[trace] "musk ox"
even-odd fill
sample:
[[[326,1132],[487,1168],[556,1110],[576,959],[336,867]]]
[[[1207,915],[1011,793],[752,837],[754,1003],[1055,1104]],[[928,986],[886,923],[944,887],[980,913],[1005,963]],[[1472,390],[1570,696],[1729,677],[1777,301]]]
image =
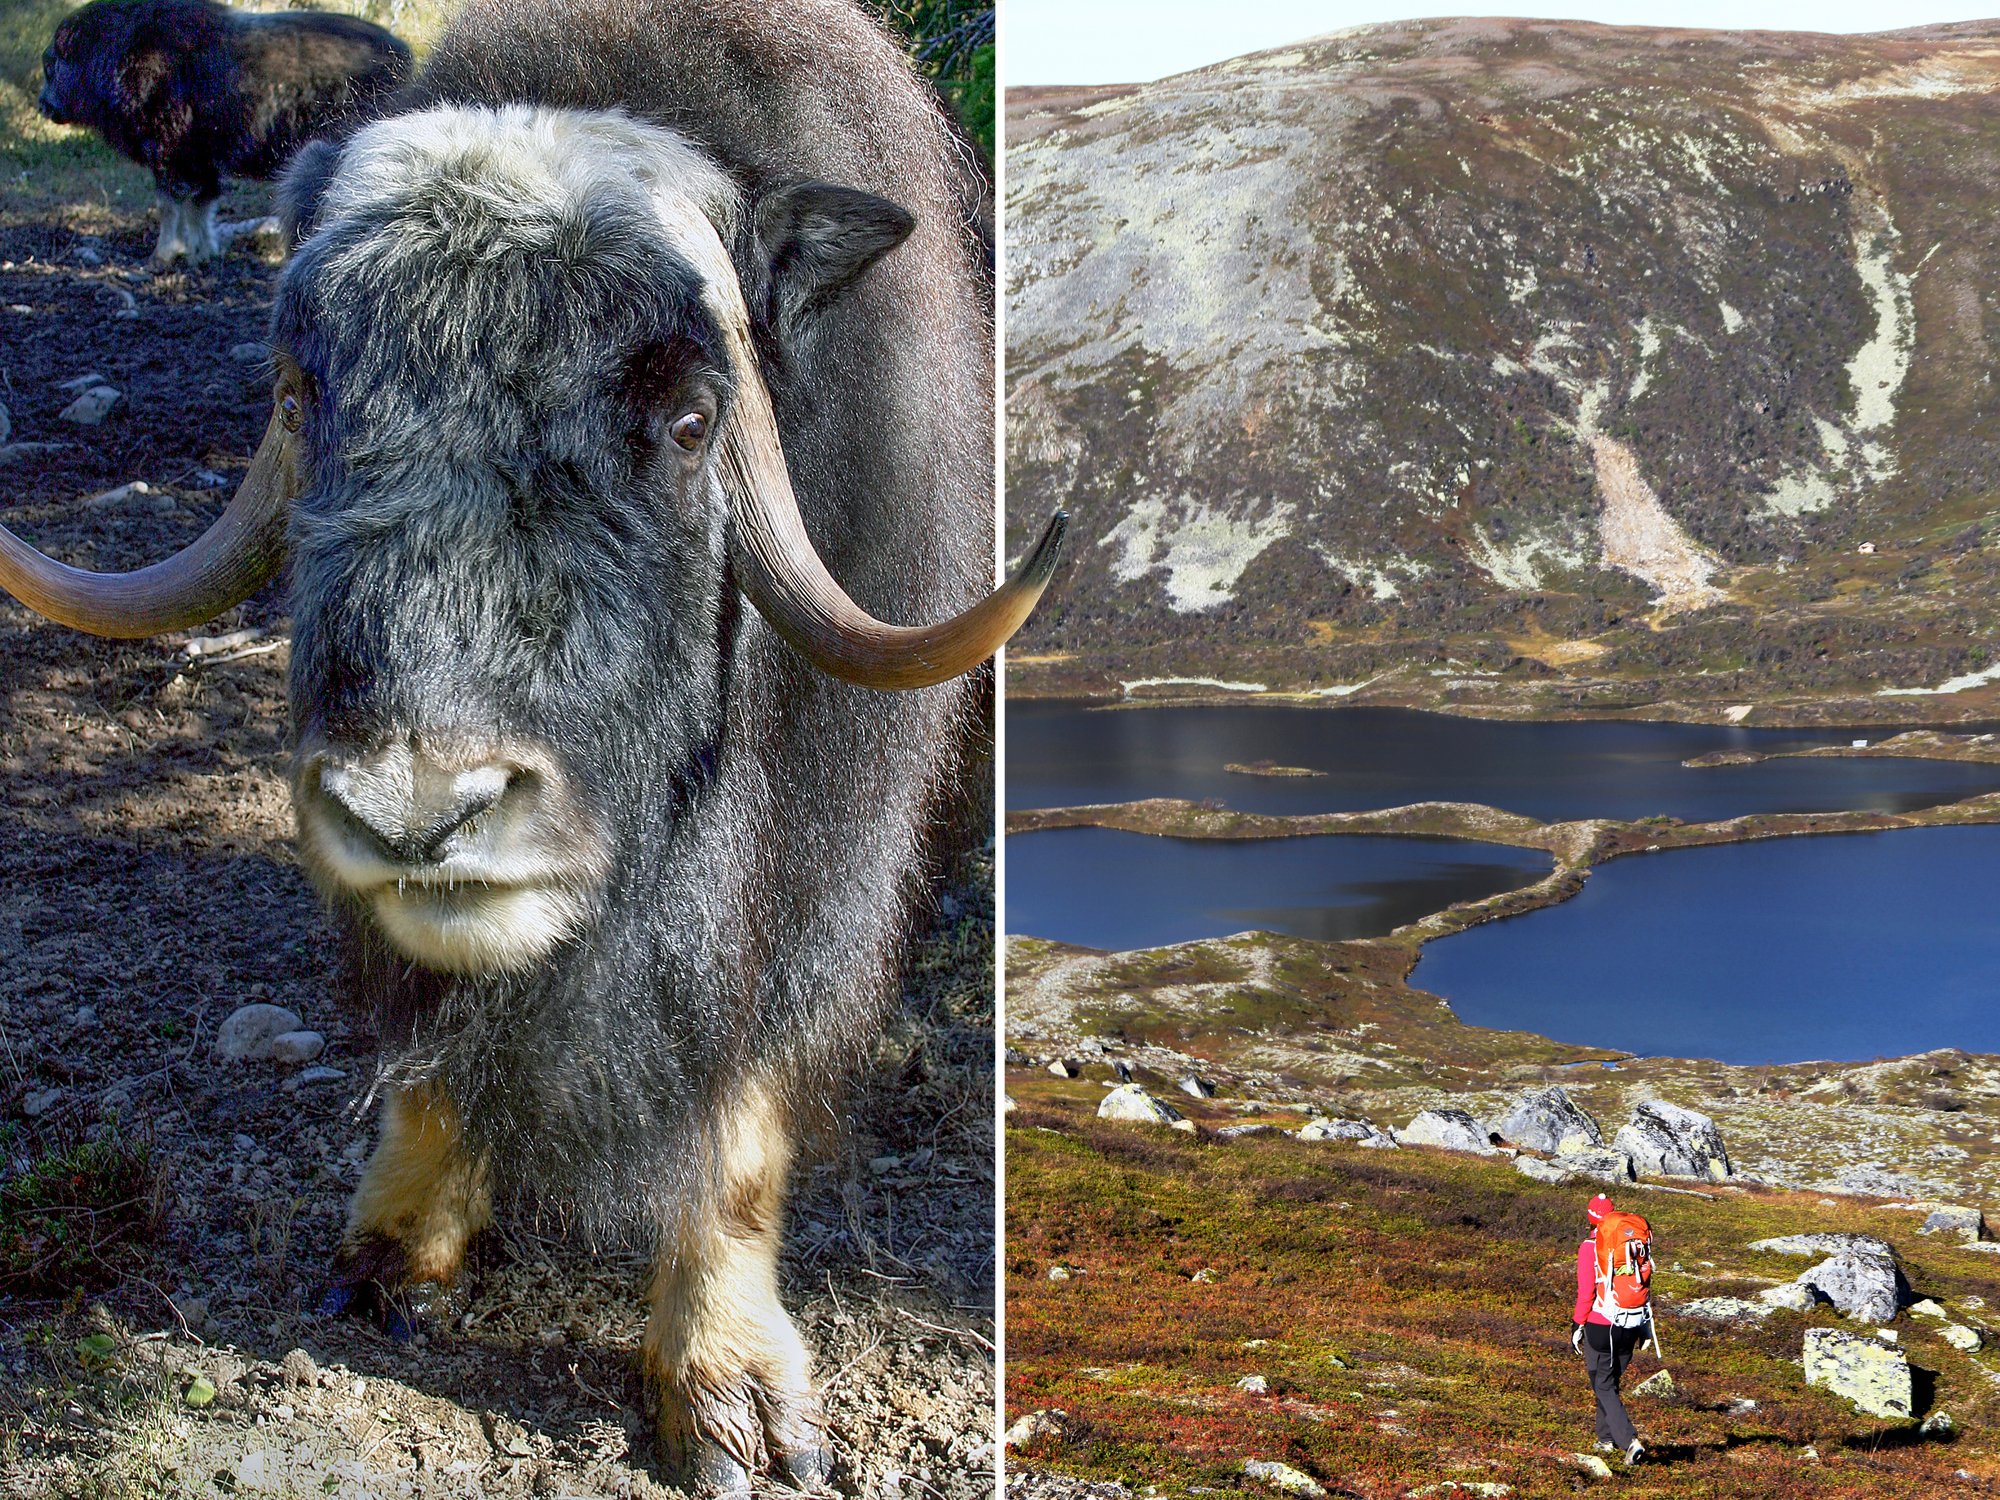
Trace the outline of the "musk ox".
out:
[[[377,108],[407,77],[412,54],[403,42],[379,26],[340,13],[288,12],[266,15],[231,10],[213,0],[94,0],[62,21],[44,55],[39,109],[54,122],[94,128],[113,149],[154,173],[161,225],[152,260],[162,267],[181,255],[198,264],[222,253],[214,214],[223,175],[273,178],[305,141],[354,122]]]
[[[798,1133],[828,1116],[830,1085],[880,1022],[932,812],[975,705],[965,674],[1019,626],[1055,566],[1060,515],[1010,583],[985,598],[993,567],[992,295],[976,228],[979,189],[934,104],[890,41],[847,0],[470,0],[390,114],[299,154],[280,193],[293,248],[276,290],[274,412],[241,490],[205,537],[153,568],[115,577],[63,568],[0,531],[0,583],[52,619],[123,637],[187,627],[238,601],[290,561],[292,785],[301,855],[330,902],[345,950],[343,992],[385,1035],[380,1140],[352,1202],[329,1303],[386,1312],[451,1281],[496,1198],[529,1190],[598,1225],[643,1221],[658,1248],[644,1363],[659,1392],[661,1445],[712,1487],[739,1488],[761,1467],[811,1482],[828,1462],[806,1354],[776,1291],[782,1199]]]

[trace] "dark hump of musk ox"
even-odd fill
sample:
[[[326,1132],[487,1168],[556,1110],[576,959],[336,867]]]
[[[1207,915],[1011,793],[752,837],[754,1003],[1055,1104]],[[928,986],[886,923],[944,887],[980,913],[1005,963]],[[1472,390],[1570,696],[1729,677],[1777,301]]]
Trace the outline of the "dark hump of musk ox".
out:
[[[609,872],[582,928],[532,970],[466,977],[416,966],[337,897],[346,946],[344,998],[379,1022],[390,1082],[428,1081],[456,1101],[477,1154],[489,1153],[497,1190],[550,1195],[599,1228],[672,1216],[706,1188],[719,1121],[754,1079],[774,1088],[803,1130],[831,1122],[835,1093],[882,1021],[928,846],[981,711],[978,676],[913,691],[881,692],[837,681],[806,662],[740,600],[723,546],[695,567],[699,544],[619,491],[632,417],[620,407],[577,409],[604,448],[566,459],[520,428],[520,382],[547,381],[554,402],[569,388],[556,363],[632,346],[696,289],[648,260],[644,229],[601,216],[572,226],[588,284],[524,262],[522,296],[463,304],[432,261],[410,271],[404,317],[344,325],[335,289],[354,248],[321,210],[344,149],[329,140],[302,152],[281,194],[293,250],[273,335],[342,406],[316,413],[330,445],[354,418],[390,423],[377,403],[406,402],[409,426],[513,486],[518,515],[454,522],[455,492],[393,518],[381,496],[327,484],[321,452],[293,519],[293,723],[300,740],[401,704],[411,715],[459,701],[552,744],[608,833]],[[974,212],[981,190],[933,101],[887,36],[845,0],[768,5],[737,0],[470,0],[396,108],[459,105],[615,110],[685,135],[729,175],[745,207],[727,248],[743,283],[803,518],[830,570],[860,606],[888,622],[919,624],[960,612],[990,590],[994,555],[991,289]],[[814,254],[811,183],[878,195],[913,220],[847,227],[892,247],[850,280],[789,302],[772,263]],[[532,555],[532,579],[508,559]]]
[[[383,28],[348,15],[311,12],[247,13],[207,0],[95,0],[64,19],[45,53],[40,107],[52,120],[96,129],[113,149],[154,172],[160,191],[180,201],[216,198],[224,175],[264,178],[275,176],[304,142],[350,123],[377,108],[410,73],[410,48]]]

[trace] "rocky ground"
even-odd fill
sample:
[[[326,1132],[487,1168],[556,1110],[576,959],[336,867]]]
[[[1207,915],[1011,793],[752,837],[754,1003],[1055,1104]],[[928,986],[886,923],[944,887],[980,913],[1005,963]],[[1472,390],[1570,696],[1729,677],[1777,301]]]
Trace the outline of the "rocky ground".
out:
[[[509,1218],[478,1247],[469,1303],[456,1319],[404,1344],[309,1313],[373,1128],[363,1110],[373,1042],[331,1013],[322,918],[292,854],[284,780],[285,617],[275,589],[190,636],[124,644],[87,640],[0,603],[0,1494],[648,1494],[660,1488],[646,1394],[635,1372],[645,1267],[637,1254],[569,1236],[559,1221]],[[830,1409],[838,1489],[851,1494],[975,1497],[991,1493],[993,1384],[992,900],[990,847],[959,862],[912,947],[903,1020],[858,1072],[847,1129],[798,1174],[783,1289],[805,1332]],[[0,142],[29,166],[0,201],[0,390],[15,446],[0,456],[0,520],[54,554],[85,567],[137,567],[198,536],[241,474],[269,409],[261,337],[274,265],[271,247],[249,244],[219,267],[151,276],[144,174],[98,155],[72,171],[67,144]],[[212,1049],[222,1020],[251,1001],[286,1005],[328,1043],[311,1065],[219,1062]],[[115,390],[94,427],[61,415],[87,389]],[[225,201],[225,218],[255,217],[269,200],[254,186]],[[43,175],[94,191],[50,192]]]

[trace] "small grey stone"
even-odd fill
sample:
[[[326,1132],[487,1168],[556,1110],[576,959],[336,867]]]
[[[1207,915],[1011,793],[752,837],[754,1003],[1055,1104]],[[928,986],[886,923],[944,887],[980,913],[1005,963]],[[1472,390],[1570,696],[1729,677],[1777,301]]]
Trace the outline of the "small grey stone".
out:
[[[1946,1324],[1939,1335],[1949,1345],[1964,1352],[1977,1352],[1982,1346],[1981,1336],[1974,1330],[1961,1325]]]
[[[1950,1434],[1956,1427],[1955,1421],[1949,1413],[1938,1411],[1926,1418],[1920,1425],[1919,1431],[1927,1435],[1941,1436]]]
[[[1576,1174],[1609,1183],[1628,1183],[1634,1179],[1633,1163],[1626,1153],[1614,1147],[1576,1147],[1559,1153],[1555,1160],[1556,1165]]]
[[[261,1061],[271,1058],[273,1041],[281,1035],[302,1030],[302,1020],[296,1013],[286,1008],[266,1003],[253,1003],[239,1008],[224,1021],[218,1031],[215,1047],[216,1057],[222,1061]]]
[[[60,1103],[63,1097],[63,1090],[57,1086],[43,1089],[31,1091],[23,1098],[21,1107],[24,1115],[31,1119],[39,1118]]]
[[[326,1043],[323,1034],[309,1030],[295,1030],[282,1033],[270,1039],[270,1055],[272,1060],[284,1063],[309,1063],[318,1058],[325,1049]]]
[[[1182,1092],[1197,1098],[1210,1098],[1214,1096],[1215,1090],[1209,1082],[1195,1075],[1189,1075],[1180,1080],[1178,1086]]]
[[[1231,1125],[1222,1127],[1213,1132],[1216,1138],[1222,1140],[1235,1140],[1249,1137],[1279,1133],[1276,1126],[1265,1123]]]
[[[1055,1058],[1048,1063],[1047,1071],[1057,1077],[1067,1079],[1079,1076],[1081,1068],[1075,1061],[1063,1058]]]
[[[1363,1140],[1378,1133],[1374,1126],[1365,1121],[1334,1119],[1314,1119],[1306,1122],[1292,1135],[1302,1141]]]
[[[1875,1236],[1847,1233],[1810,1233],[1765,1239],[1749,1243],[1748,1249],[1791,1255],[1836,1255],[1847,1253],[1893,1258],[1893,1249],[1887,1242]]]
[[[1514,1160],[1515,1171],[1537,1182],[1552,1185],[1570,1181],[1574,1173],[1557,1162],[1548,1162],[1524,1154]]]
[[[73,400],[58,414],[59,419],[79,426],[94,427],[102,423],[122,396],[118,389],[105,385],[98,385],[85,390]]]
[[[1929,1235],[1939,1233],[1950,1234],[1967,1243],[1978,1242],[1989,1238],[1983,1215],[1978,1208],[1942,1207],[1930,1213],[1918,1230],[1919,1234]]]
[[[1799,1281],[1761,1289],[1757,1294],[1759,1300],[1774,1307],[1803,1312],[1809,1311],[1822,1300],[1826,1300],[1810,1285]]]
[[[294,1348],[286,1354],[282,1363],[282,1376],[287,1390],[304,1386],[310,1388],[318,1385],[319,1371],[311,1356],[302,1348]]]
[[[1245,1460],[1242,1467],[1246,1476],[1287,1494],[1304,1497],[1308,1500],[1318,1500],[1329,1493],[1325,1488],[1303,1472],[1279,1461]]]
[[[93,1027],[97,1024],[98,1018],[95,1007],[89,1005],[79,1006],[72,1018],[72,1022],[78,1029],[88,1029]]]
[[[1243,1377],[1236,1382],[1235,1389],[1249,1394],[1264,1395],[1269,1393],[1269,1386],[1266,1377],[1254,1374]]]
[[[1392,1134],[1385,1133],[1377,1133],[1362,1140],[1360,1144],[1363,1148],[1378,1149],[1399,1149],[1399,1144]]]
[[[1775,1309],[1769,1304],[1728,1297],[1697,1298],[1671,1308],[1679,1316],[1714,1321],[1732,1321],[1744,1318],[1760,1320],[1771,1315]]]

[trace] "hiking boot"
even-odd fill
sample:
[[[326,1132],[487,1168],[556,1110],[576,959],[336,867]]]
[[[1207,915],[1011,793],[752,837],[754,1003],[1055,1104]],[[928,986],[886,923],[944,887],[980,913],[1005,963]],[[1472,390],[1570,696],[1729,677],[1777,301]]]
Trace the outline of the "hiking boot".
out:
[[[1646,1451],[1641,1441],[1636,1437],[1625,1451],[1624,1461],[1627,1467],[1635,1466],[1644,1458]]]

